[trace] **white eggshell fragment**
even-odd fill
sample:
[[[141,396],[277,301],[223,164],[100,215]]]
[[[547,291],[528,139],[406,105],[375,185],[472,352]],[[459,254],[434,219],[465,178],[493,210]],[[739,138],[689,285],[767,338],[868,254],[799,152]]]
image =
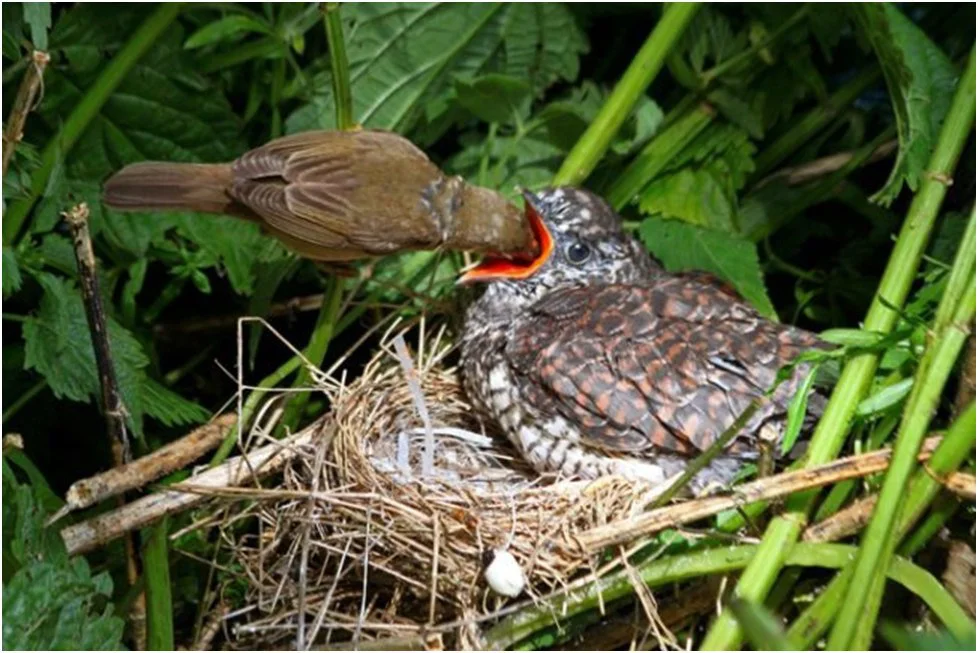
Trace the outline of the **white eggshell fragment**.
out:
[[[526,584],[526,580],[523,570],[512,554],[504,549],[497,549],[493,551],[494,556],[484,573],[486,581],[492,590],[505,597],[514,598],[521,594]]]

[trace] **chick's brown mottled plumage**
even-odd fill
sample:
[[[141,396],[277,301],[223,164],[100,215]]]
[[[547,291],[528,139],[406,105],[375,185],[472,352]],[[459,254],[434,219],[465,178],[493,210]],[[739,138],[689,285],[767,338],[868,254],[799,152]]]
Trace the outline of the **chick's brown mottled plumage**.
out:
[[[467,390],[479,408],[498,421],[522,454],[539,471],[587,477],[616,472],[658,483],[682,471],[689,460],[710,446],[742,413],[774,383],[778,370],[804,351],[821,345],[815,334],[763,318],[732,289],[705,273],[669,274],[621,226],[619,217],[603,200],[584,190],[558,188],[527,196],[529,214],[544,245],[540,259],[527,267],[488,260],[464,279],[489,282],[485,293],[469,310],[463,335],[462,360]],[[783,432],[786,409],[806,370],[802,366],[766,400],[721,456],[694,479],[693,489],[730,480],[744,460],[757,457],[759,435]]]

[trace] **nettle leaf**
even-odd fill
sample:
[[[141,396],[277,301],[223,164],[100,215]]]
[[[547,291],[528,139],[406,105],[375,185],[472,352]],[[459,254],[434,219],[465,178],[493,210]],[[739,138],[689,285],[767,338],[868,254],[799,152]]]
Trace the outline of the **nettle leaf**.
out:
[[[885,77],[895,115],[900,147],[894,167],[884,187],[870,199],[888,206],[899,194],[905,181],[914,192],[918,188],[920,177],[924,172],[955,89],[958,73],[941,49],[935,44],[893,4],[876,4],[854,5],[852,9],[857,23],[876,53]]]
[[[712,227],[730,232],[734,230],[734,217],[735,209],[732,198],[726,193],[722,182],[706,167],[700,169],[684,168],[673,174],[663,176],[653,181],[640,195],[639,210],[645,214],[677,218],[690,223],[706,227]]]
[[[698,135],[640,195],[639,209],[646,214],[677,218],[695,224],[733,233],[737,231],[737,193],[744,185],[748,176],[754,169],[753,156],[756,149],[743,129],[730,124],[714,123]]]
[[[776,320],[777,314],[767,294],[755,245],[751,242],[717,230],[706,229],[680,221],[657,218],[646,218],[640,225],[639,234],[645,245],[663,264],[669,271],[701,270],[712,273],[729,283],[762,314]]]
[[[111,578],[107,571],[93,576],[84,557],[69,558],[57,529],[44,525],[48,515],[37,504],[30,486],[18,484],[4,462],[3,483],[4,561],[9,564],[16,562],[17,569],[3,585],[3,646],[5,650],[121,650],[125,622],[113,614]]]
[[[344,6],[344,19],[350,22],[346,34],[355,119],[365,126],[408,132],[423,119],[430,125],[452,109],[447,99],[453,93],[455,78],[473,79],[492,72],[529,81],[534,97],[559,78],[570,80],[577,76],[578,57],[586,50],[586,41],[566,7],[556,4],[541,5],[453,3],[423,4],[391,3],[352,3]],[[335,127],[331,88],[317,84],[312,101],[292,114],[286,122],[288,132]]]
[[[2,294],[3,298],[7,298],[18,290],[22,284],[22,279],[14,250],[8,247],[3,247],[2,252]]]
[[[488,74],[472,80],[456,79],[454,87],[458,103],[478,118],[488,123],[512,123],[515,115],[525,119],[529,112],[532,89],[528,82],[519,78],[497,74]]]
[[[478,134],[470,133],[462,137],[463,150],[443,163],[447,172],[462,175],[475,183],[494,188],[514,199],[519,197],[516,186],[536,189],[549,184],[563,158],[564,151],[552,144],[532,137],[498,137],[488,140]],[[485,179],[479,178],[484,158],[487,159]]]
[[[708,5],[700,10],[681,39],[679,50],[686,52],[692,67],[697,73],[705,72],[708,68],[726,60],[748,47],[748,36],[746,32],[735,33],[727,17]]]
[[[25,344],[25,369],[33,369],[43,375],[55,396],[88,403],[100,395],[100,384],[84,306],[80,294],[71,282],[50,274],[40,274],[36,277],[44,291],[37,314],[28,318],[23,329]],[[108,328],[111,350],[120,392],[135,433],[142,434],[143,414],[148,414],[168,424],[195,422],[202,412],[192,413],[186,405],[174,410],[175,402],[157,404],[146,400],[149,380],[144,370],[149,361],[135,337],[113,319],[108,318]],[[160,393],[149,395],[150,400]]]

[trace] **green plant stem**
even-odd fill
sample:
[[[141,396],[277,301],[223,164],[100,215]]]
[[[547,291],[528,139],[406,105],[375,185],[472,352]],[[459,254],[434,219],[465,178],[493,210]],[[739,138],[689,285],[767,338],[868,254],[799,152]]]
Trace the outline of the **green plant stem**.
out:
[[[700,3],[674,3],[666,6],[658,23],[623,75],[600,111],[568,155],[554,179],[554,185],[577,185],[584,181],[594,169],[609,147],[613,139],[643,93],[661,69],[667,55],[681,36],[699,8]]]
[[[874,66],[862,72],[838,89],[820,106],[811,111],[799,120],[755,158],[755,170],[750,179],[750,183],[760,180],[787,158],[796,152],[800,146],[818,133],[841,112],[847,108],[851,103],[879,78],[880,72],[878,67]]]
[[[174,650],[175,646],[173,620],[173,612],[168,553],[168,519],[165,518],[148,530],[149,535],[144,550],[144,571],[147,606],[147,650]]]
[[[619,176],[606,195],[609,203],[618,211],[631,201],[633,197],[700,133],[711,123],[716,114],[715,108],[706,103],[700,103],[653,138]]]
[[[487,632],[485,640],[488,650],[502,650],[551,625],[555,614],[567,618],[634,592],[629,572],[620,571],[563,595],[539,602],[505,618]],[[644,584],[651,588],[705,575],[735,572],[761,553],[757,544],[707,549],[658,559],[638,565],[635,569]],[[889,576],[922,598],[952,632],[964,632],[971,627],[971,619],[930,573],[901,558],[894,558],[889,569]],[[855,547],[837,544],[797,543],[784,555],[788,565],[839,569],[846,566],[855,552]]]
[[[958,469],[975,445],[975,405],[973,401],[961,414],[948,430],[939,446],[927,463],[929,470],[921,469],[917,471],[906,494],[908,503],[901,514],[897,530],[899,539],[903,538],[923,511],[939,494],[942,487],[934,477],[948,474]],[[817,640],[827,631],[836,615],[844,604],[843,599],[850,581],[854,567],[851,563],[833,579],[816,600],[795,620],[787,634],[797,651],[812,649]],[[907,539],[902,553],[906,556],[913,555],[917,549],[911,545],[919,530]],[[953,496],[948,504],[956,509],[958,502]],[[937,507],[934,514],[944,514],[948,511]],[[926,542],[929,536],[920,539]]]
[[[333,2],[326,2],[324,9],[325,15],[324,19],[329,51],[332,74],[333,95],[336,115],[336,128],[344,131],[354,126],[352,95],[350,86],[349,69],[341,20],[339,3]]]
[[[33,385],[12,403],[9,406],[2,414],[2,421],[6,422],[10,419],[25,405],[47,386],[47,382],[42,379]]]
[[[330,281],[326,296],[317,318],[313,333],[307,346],[304,351],[304,355],[311,365],[317,368],[321,367],[330,342],[334,333],[343,295],[344,285],[343,279],[333,276]],[[310,397],[310,393],[304,392],[295,395],[291,400],[282,423],[292,429],[297,426],[301,418],[302,412]],[[295,388],[301,388],[309,386],[314,380],[308,366],[304,365],[300,369],[293,386]]]
[[[897,547],[896,525],[898,517],[908,499],[907,486],[917,461],[916,457],[932,417],[936,411],[940,396],[969,333],[968,326],[975,314],[974,269],[973,241],[970,262],[971,273],[970,282],[971,292],[964,293],[953,316],[953,323],[948,326],[933,347],[933,361],[928,366],[922,361],[914,383],[914,388],[904,412],[904,417],[873,515],[864,533],[844,604],[852,607],[840,613],[828,641],[828,649],[868,648],[875,625],[885,583],[885,570]],[[950,285],[944,295],[950,295]]]
[[[949,494],[943,494],[938,497],[931,510],[924,518],[915,530],[904,541],[899,554],[907,557],[914,556],[928,544],[932,538],[938,534],[945,524],[962,505],[958,498]]]
[[[40,165],[33,173],[27,197],[15,201],[5,212],[3,219],[3,244],[9,246],[15,242],[32,208],[43,192],[54,168],[61,163],[115,90],[139,59],[145,54],[177,16],[183,6],[179,3],[163,3],[141,24],[126,43],[106,66],[65,120],[57,134],[49,140],[42,153]]]
[[[261,39],[238,45],[231,51],[209,56],[200,60],[201,72],[206,74],[211,73],[246,62],[254,58],[262,58],[273,55],[283,56],[284,45],[276,37],[262,37]]]
[[[911,205],[864,323],[864,329],[886,334],[892,330],[899,315],[880,300],[884,298],[891,306],[900,307],[904,304],[932,230],[947,187],[940,179],[950,177],[975,119],[975,64],[974,49],[963,74],[928,167],[929,175],[922,180],[920,188]],[[879,357],[874,353],[867,353],[855,357],[846,364],[813,435],[805,460],[807,466],[824,464],[835,458],[844,444],[850,421],[859,402],[865,396],[877,368]],[[757,602],[763,601],[784,562],[784,556],[807,523],[807,516],[817,492],[803,492],[787,499],[785,513],[772,521],[759,548],[759,554],[746,568],[737,585],[736,591],[739,596]],[[725,610],[711,627],[702,644],[703,648],[716,650],[737,648],[742,640],[741,630],[732,616]]]

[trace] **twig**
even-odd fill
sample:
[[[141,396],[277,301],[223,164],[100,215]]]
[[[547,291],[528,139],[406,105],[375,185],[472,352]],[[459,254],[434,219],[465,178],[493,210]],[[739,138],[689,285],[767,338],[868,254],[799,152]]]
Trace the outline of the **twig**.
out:
[[[874,494],[860,499],[845,508],[822,520],[809,526],[803,533],[802,540],[814,542],[827,542],[839,540],[857,533],[866,525],[878,499],[878,495]]]
[[[102,405],[106,418],[110,443],[115,466],[120,466],[132,460],[126,425],[126,413],[119,390],[111,355],[106,319],[98,283],[96,263],[88,226],[89,210],[87,204],[83,202],[62,214],[71,231],[79,273],[82,297],[85,303],[86,315],[91,334],[102,394]]]
[[[16,146],[21,140],[23,136],[23,131],[29,112],[34,108],[36,99],[43,84],[43,73],[50,60],[49,56],[46,52],[35,50],[30,57],[32,65],[28,66],[14,100],[3,134],[2,163],[2,173],[5,177]]]
[[[891,451],[887,449],[841,459],[822,466],[803,469],[761,479],[738,487],[733,495],[698,499],[651,511],[591,529],[575,538],[583,551],[592,552],[608,546],[617,545],[660,530],[695,521],[744,504],[786,496],[793,493],[883,471],[889,463]],[[919,456],[926,459],[936,447],[940,438],[932,438],[927,441]]]
[[[759,181],[755,188],[756,190],[779,179],[789,186],[797,186],[840,170],[856,157],[857,152],[850,151],[833,154],[798,165],[783,168]],[[888,157],[896,150],[898,142],[895,138],[878,145],[861,164],[867,165]]]
[[[165,516],[194,506],[208,499],[212,495],[178,489],[167,488],[112,511],[62,529],[61,534],[69,554],[87,553],[133,530],[144,527]],[[298,454],[298,448],[310,442],[318,433],[318,428],[313,426],[289,438],[269,444],[246,455],[235,457],[190,479],[196,488],[228,488],[241,485],[252,479],[259,479],[279,471],[286,463]]]
[[[62,215],[71,230],[75,254],[79,272],[81,294],[84,302],[101,387],[103,412],[105,414],[114,467],[120,467],[131,461],[131,453],[126,424],[126,411],[121,399],[112,359],[106,318],[97,276],[97,267],[88,226],[89,210],[84,201]],[[146,644],[146,600],[144,591],[140,593],[133,602],[129,616],[137,649],[144,649]],[[140,571],[138,536],[134,533],[125,540],[127,579],[130,587],[135,587],[139,581]],[[118,496],[120,507],[125,505],[125,496]]]
[[[171,472],[184,467],[218,445],[223,439],[227,430],[236,424],[236,414],[226,414],[216,418],[209,423],[195,429],[185,436],[159,449],[128,464],[116,467],[86,479],[75,482],[66,493],[66,506],[50,519],[52,523],[69,512],[86,508],[99,502],[137,488],[143,487]]]

